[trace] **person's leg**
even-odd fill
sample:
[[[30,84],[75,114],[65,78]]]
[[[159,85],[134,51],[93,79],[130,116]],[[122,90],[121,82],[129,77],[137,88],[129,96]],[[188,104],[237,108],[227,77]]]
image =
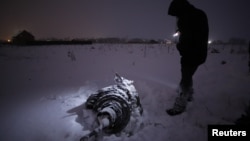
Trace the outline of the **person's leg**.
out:
[[[195,65],[182,64],[181,67],[181,79],[179,89],[179,94],[185,95],[187,96],[189,101],[193,100],[192,99],[193,89],[193,76],[196,71],[198,67],[199,66]]]
[[[197,69],[199,65],[195,65],[187,63],[182,60],[181,63],[181,77],[182,77],[180,82],[179,91],[179,95],[176,97],[175,102],[173,108],[165,110],[170,115],[176,115],[180,114],[185,111],[188,101],[191,101],[192,99],[193,90],[192,85],[193,87],[193,82],[192,78]]]

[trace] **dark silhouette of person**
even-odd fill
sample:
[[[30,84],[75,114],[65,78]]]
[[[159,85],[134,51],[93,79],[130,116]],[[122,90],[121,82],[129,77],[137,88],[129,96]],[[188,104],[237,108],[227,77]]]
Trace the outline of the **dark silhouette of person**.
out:
[[[170,4],[168,11],[169,15],[177,17],[177,26],[179,34],[179,40],[176,46],[178,50],[181,57],[181,62],[180,60],[181,68],[181,79],[178,90],[179,96],[175,100],[174,107],[165,111],[170,115],[176,115],[184,112],[186,108],[187,102],[192,100],[193,90],[193,82],[192,78],[198,67],[206,61],[207,55],[208,37],[209,33],[209,29],[207,16],[205,12],[195,7],[186,0],[173,0]]]

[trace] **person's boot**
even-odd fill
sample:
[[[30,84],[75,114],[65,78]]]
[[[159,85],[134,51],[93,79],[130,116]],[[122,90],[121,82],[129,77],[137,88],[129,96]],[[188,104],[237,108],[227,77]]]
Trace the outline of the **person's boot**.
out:
[[[166,110],[167,113],[172,116],[177,115],[183,113],[186,109],[187,104],[188,100],[188,99],[187,95],[184,95],[183,93],[175,99],[175,102],[173,108],[169,109]]]

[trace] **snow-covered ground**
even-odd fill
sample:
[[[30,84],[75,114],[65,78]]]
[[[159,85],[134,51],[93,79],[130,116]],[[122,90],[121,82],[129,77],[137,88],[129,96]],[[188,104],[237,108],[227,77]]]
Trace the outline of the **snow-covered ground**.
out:
[[[114,135],[102,138],[106,141],[191,141],[196,140],[203,141],[207,140],[207,124],[231,124],[244,113],[244,111],[250,99],[250,78],[247,63],[248,61],[247,46],[215,46],[210,48],[207,62],[199,68],[194,77],[194,88],[195,90],[194,101],[189,104],[185,113],[173,117],[166,114],[165,110],[173,105],[174,100],[177,95],[175,91],[180,79],[180,66],[179,62],[180,58],[178,53],[174,46],[158,45],[130,44],[92,44],[94,45],[50,46],[0,47],[0,141],[77,141],[89,130],[85,123],[89,123],[89,127],[93,119],[87,111],[83,109],[83,104],[88,96],[100,88],[114,84],[113,80],[115,72],[117,72],[124,77],[135,81],[135,85],[140,97],[144,111],[139,128],[132,136],[128,137],[122,134],[118,137]],[[211,53],[213,47],[218,49],[220,53]]]

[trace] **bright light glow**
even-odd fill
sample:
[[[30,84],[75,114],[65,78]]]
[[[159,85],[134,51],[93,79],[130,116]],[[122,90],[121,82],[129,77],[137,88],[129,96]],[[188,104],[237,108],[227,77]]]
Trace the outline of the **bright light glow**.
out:
[[[173,34],[173,37],[175,37],[179,36],[179,32],[177,32]]]
[[[6,41],[10,43],[12,41],[9,39]]]
[[[213,42],[210,40],[209,39],[208,44],[211,44]]]

